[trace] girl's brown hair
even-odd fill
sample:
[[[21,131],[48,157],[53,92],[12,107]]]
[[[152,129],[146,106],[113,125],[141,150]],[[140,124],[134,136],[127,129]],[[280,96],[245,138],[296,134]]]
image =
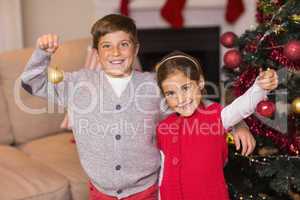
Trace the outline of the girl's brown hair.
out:
[[[171,53],[164,57],[163,58],[156,66],[157,78],[158,85],[163,94],[162,85],[163,81],[167,79],[170,75],[174,74],[177,72],[181,72],[187,77],[191,80],[195,81],[199,83],[202,81],[204,82],[204,77],[201,65],[196,58],[193,57],[185,53],[178,51],[176,51]],[[207,93],[205,89],[204,88],[201,92],[203,94]]]
[[[130,34],[131,39],[132,41],[135,45],[135,47],[138,43],[137,31],[135,23],[131,18],[122,15],[114,14],[109,14],[111,15],[107,15],[95,22],[91,29],[91,33],[93,37],[93,48],[98,49],[98,44],[101,37],[109,33],[115,32],[118,31],[123,31],[129,34]]]

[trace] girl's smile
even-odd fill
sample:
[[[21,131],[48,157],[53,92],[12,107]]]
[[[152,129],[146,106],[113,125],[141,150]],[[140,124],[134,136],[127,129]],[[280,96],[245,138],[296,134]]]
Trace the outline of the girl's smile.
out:
[[[202,97],[201,92],[202,88],[203,90],[202,84],[200,85],[195,81],[190,79],[181,72],[180,71],[176,71],[176,72],[172,74],[166,79],[162,82],[162,87],[164,95],[168,104],[171,109],[180,114],[183,116],[188,116],[192,115],[199,105]]]

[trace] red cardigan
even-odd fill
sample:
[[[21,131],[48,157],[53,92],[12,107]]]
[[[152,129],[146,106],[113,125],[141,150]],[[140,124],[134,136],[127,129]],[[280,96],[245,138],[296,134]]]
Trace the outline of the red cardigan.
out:
[[[162,183],[160,188],[161,200],[228,200],[229,198],[227,187],[224,177],[223,168],[227,158],[228,151],[226,142],[225,133],[221,120],[221,115],[222,105],[214,103],[206,107],[200,106],[192,116],[186,117],[179,116],[178,114],[172,114],[158,124],[157,130],[158,146],[165,155],[164,168]]]

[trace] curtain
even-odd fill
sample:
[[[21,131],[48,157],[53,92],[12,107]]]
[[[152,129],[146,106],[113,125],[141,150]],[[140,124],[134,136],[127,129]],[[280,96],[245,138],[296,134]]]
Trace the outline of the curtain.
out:
[[[23,47],[22,26],[21,9],[20,0],[0,0],[0,52],[5,51],[11,50]]]

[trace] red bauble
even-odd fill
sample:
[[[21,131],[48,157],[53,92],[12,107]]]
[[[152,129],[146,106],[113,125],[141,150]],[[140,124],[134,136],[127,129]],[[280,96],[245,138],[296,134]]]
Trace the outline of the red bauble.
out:
[[[220,41],[223,46],[228,48],[232,48],[234,45],[235,41],[237,38],[236,34],[232,32],[227,32],[221,35],[223,36],[220,37]]]
[[[226,68],[230,68],[233,69],[239,66],[240,65],[242,60],[241,55],[239,51],[235,49],[234,49],[227,51],[224,56],[223,58],[225,65]]]
[[[271,117],[276,110],[276,106],[275,105],[272,101],[264,100],[260,102],[259,102],[256,108],[256,112],[265,117]]]
[[[284,55],[289,59],[293,61],[297,61],[300,60],[300,41],[294,40],[289,41],[285,46],[284,49]]]

